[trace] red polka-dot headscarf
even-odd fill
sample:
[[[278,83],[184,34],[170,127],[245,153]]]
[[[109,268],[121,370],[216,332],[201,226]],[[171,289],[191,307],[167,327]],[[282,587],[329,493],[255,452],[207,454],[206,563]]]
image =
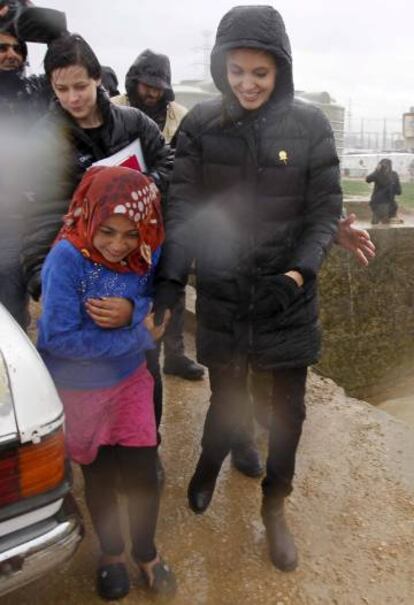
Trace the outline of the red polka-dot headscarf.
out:
[[[93,167],[85,174],[74,194],[67,214],[64,218],[64,224],[57,237],[55,243],[63,239],[70,241],[88,259],[120,272],[132,272],[142,274],[150,269],[152,253],[163,243],[164,233],[160,205],[160,194],[154,183],[147,177],[138,171],[123,167]],[[92,244],[97,228],[109,217],[117,214],[125,216],[132,221],[139,233],[139,243],[137,248],[121,262],[113,263],[106,260]]]

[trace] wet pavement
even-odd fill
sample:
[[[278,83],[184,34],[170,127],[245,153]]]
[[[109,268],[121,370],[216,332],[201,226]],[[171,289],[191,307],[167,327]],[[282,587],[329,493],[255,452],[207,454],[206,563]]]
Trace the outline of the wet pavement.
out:
[[[166,381],[166,401],[163,428],[162,456],[166,471],[166,484],[163,496],[158,535],[159,551],[176,572],[179,588],[174,605],[303,605],[414,604],[414,434],[409,428],[369,405],[345,397],[342,390],[329,380],[311,376],[308,392],[308,414],[298,459],[296,487],[289,501],[288,516],[299,547],[300,561],[298,570],[288,574],[277,571],[268,560],[264,532],[260,517],[260,481],[241,476],[225,462],[211,506],[203,516],[196,516],[187,507],[186,490],[199,450],[199,439],[208,399],[207,379],[194,384],[171,376]],[[94,578],[98,549],[88,521],[87,536],[73,560],[63,568],[1,600],[1,605],[94,605],[102,602],[94,593]],[[156,603],[135,582],[130,594],[121,602],[126,605]],[[75,472],[75,493],[83,511],[82,488],[79,472]],[[265,450],[265,434],[260,434],[260,449]],[[130,567],[132,578],[136,576],[131,562]]]

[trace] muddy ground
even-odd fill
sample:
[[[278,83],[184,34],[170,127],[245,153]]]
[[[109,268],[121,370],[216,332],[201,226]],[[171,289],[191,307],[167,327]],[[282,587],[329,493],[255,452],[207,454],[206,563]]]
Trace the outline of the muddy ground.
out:
[[[204,516],[195,516],[186,505],[186,489],[199,449],[199,438],[208,399],[207,381],[191,383],[175,378],[167,378],[162,451],[167,476],[158,534],[159,550],[175,570],[180,587],[174,605],[379,605],[414,604],[414,432],[405,425],[367,404],[346,398],[341,390],[329,380],[312,375],[308,390],[308,415],[299,453],[295,489],[289,501],[288,516],[299,547],[300,563],[297,571],[286,575],[273,568],[267,557],[264,532],[260,518],[260,482],[240,475],[225,462],[212,504]],[[94,605],[102,602],[94,593],[94,572],[98,553],[97,546],[87,521],[87,536],[74,559],[67,565],[45,578],[0,600],[3,605]],[[130,594],[121,602],[126,605],[155,603],[135,585]],[[77,498],[84,512],[80,474],[75,472]],[[259,436],[260,447],[265,450],[265,434]]]

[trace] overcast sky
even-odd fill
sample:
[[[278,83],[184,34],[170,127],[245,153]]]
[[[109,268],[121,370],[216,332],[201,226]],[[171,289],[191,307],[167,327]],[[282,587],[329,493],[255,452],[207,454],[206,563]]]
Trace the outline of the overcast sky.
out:
[[[396,129],[401,114],[414,104],[414,0],[395,0],[388,2],[373,0],[292,0],[281,0],[272,4],[284,17],[293,52],[295,89],[300,90],[316,91],[326,90],[340,103],[348,108],[351,104],[354,125],[356,129],[361,117],[380,119],[385,117],[396,120]],[[111,65],[117,73],[122,89],[126,71],[139,52],[148,47],[155,51],[167,53],[171,59],[174,82],[203,76],[203,52],[198,48],[203,47],[205,32],[209,32],[211,43],[220,19],[227,10],[238,4],[253,4],[252,0],[117,0],[37,0],[35,4],[66,11],[69,29],[84,36],[94,49],[102,63]],[[34,73],[41,71],[44,46],[30,45],[31,68]]]

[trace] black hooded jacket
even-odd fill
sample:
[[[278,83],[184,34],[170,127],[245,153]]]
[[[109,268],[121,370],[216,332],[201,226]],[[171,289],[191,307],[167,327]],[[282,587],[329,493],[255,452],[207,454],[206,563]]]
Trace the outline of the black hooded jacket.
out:
[[[167,108],[169,103],[174,100],[175,96],[172,88],[171,79],[171,68],[169,58],[163,54],[155,53],[149,49],[145,49],[135,60],[129,69],[126,76],[125,83],[125,87],[130,105],[141,110],[154,120],[162,131],[165,125]],[[136,92],[138,81],[150,86],[164,90],[164,93],[159,103],[155,107],[150,108],[142,104]]]
[[[103,119],[103,124],[99,131],[99,137],[91,137],[65,112],[57,101],[47,114],[36,126],[36,130],[39,134],[37,148],[37,160],[38,172],[32,200],[28,207],[25,223],[25,234],[22,259],[26,279],[32,291],[39,279],[39,273],[43,262],[62,224],[62,218],[66,214],[71,198],[85,171],[95,162],[116,153],[139,137],[149,175],[153,178],[163,194],[166,190],[172,166],[173,155],[155,123],[139,110],[129,107],[121,107],[113,104],[103,89],[98,89],[98,103]]]
[[[306,366],[317,361],[320,342],[316,288],[316,277],[335,235],[342,207],[338,162],[332,130],[326,118],[317,108],[294,100],[290,45],[281,16],[270,6],[246,6],[233,8],[221,21],[211,56],[211,73],[223,98],[196,105],[183,120],[178,136],[173,175],[168,197],[167,240],[160,273],[160,281],[185,284],[192,259],[196,259],[197,299],[197,348],[199,361],[207,365],[224,364],[248,358],[257,369]],[[255,111],[244,111],[228,87],[225,64],[226,50],[240,47],[266,50],[276,58],[277,76],[275,89],[269,101]],[[276,276],[295,269],[302,273],[306,281],[294,301],[284,312],[264,316],[258,311],[258,292],[268,291],[272,297],[272,285]]]
[[[28,148],[28,131],[42,115],[46,113],[51,97],[51,90],[45,76],[25,76],[25,70],[27,55],[27,45],[18,38],[12,25],[5,28],[0,26],[0,30],[12,36],[21,44],[24,64],[19,69],[9,70],[0,70],[0,133],[3,152],[2,159],[0,163],[0,209],[1,213],[0,228],[0,241],[1,245],[0,268],[16,271],[18,266],[20,250],[23,218],[26,199],[25,194],[30,184],[30,169],[24,159]],[[10,279],[15,280],[20,279],[11,274]]]

